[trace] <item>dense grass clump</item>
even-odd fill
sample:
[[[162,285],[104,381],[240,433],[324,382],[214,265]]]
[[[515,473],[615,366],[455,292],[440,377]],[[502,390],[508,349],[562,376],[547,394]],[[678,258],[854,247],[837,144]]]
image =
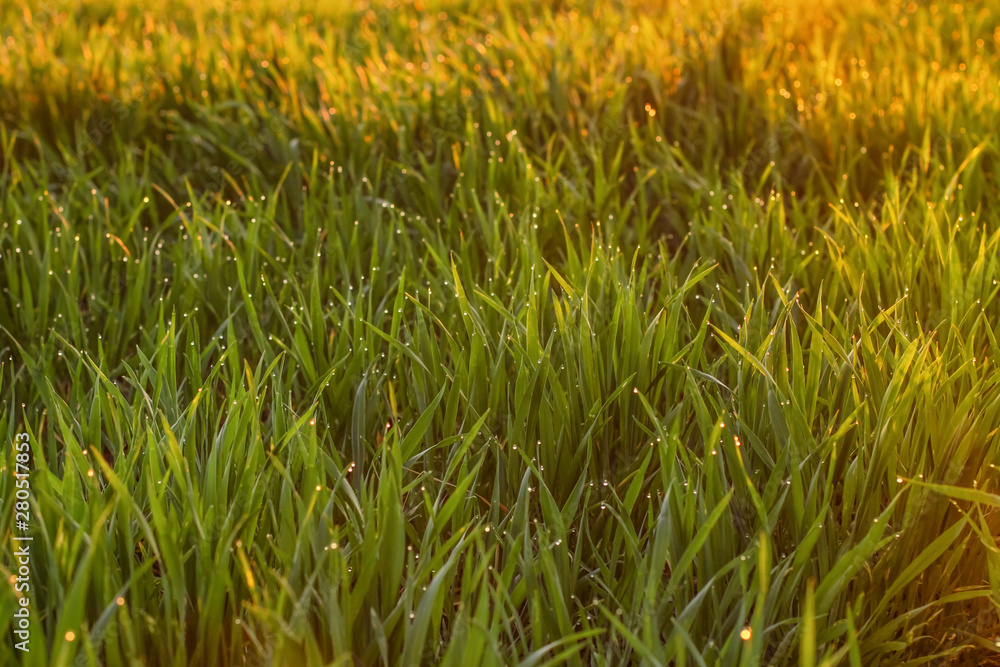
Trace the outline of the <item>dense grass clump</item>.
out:
[[[995,665],[1000,647],[1000,343],[996,110],[1000,101],[1000,13],[991,2],[581,2],[394,0],[369,7],[309,3],[66,0],[0,7],[0,432],[31,435],[32,653],[0,652],[11,665],[293,665]],[[13,577],[14,477],[0,476],[1,575]],[[18,593],[0,591],[0,634],[11,637]]]

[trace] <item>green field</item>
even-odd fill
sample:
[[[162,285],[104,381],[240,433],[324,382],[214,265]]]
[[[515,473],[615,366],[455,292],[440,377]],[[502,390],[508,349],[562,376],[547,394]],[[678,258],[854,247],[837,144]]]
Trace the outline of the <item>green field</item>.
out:
[[[44,0],[0,3],[0,568],[0,665],[644,666],[1000,665],[1000,186],[1000,8],[994,2],[521,0],[391,0],[375,3],[243,0]]]

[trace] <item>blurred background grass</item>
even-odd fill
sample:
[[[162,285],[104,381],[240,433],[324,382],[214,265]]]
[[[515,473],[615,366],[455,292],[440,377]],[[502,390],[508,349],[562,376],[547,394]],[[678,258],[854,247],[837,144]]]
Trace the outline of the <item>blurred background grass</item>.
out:
[[[587,149],[622,143],[624,166],[636,166],[642,146],[658,136],[680,148],[698,171],[740,169],[755,152],[776,154],[776,170],[791,188],[815,185],[818,177],[838,192],[842,173],[850,173],[858,195],[872,195],[888,166],[899,165],[906,145],[922,146],[928,127],[934,149],[961,158],[982,139],[998,102],[992,77],[997,38],[995,13],[986,4],[821,2],[754,3],[385,3],[369,9],[295,3],[279,10],[262,3],[52,3],[24,9],[6,5],[1,55],[4,123],[31,128],[47,146],[114,159],[116,140],[142,147],[149,142],[174,163],[184,160],[186,173],[203,177],[235,160],[253,163],[239,147],[270,130],[282,144],[292,137],[357,173],[373,160],[428,157],[464,135],[467,121],[518,133],[519,143],[536,155],[572,147],[588,163]],[[632,123],[641,141],[629,141]]]

